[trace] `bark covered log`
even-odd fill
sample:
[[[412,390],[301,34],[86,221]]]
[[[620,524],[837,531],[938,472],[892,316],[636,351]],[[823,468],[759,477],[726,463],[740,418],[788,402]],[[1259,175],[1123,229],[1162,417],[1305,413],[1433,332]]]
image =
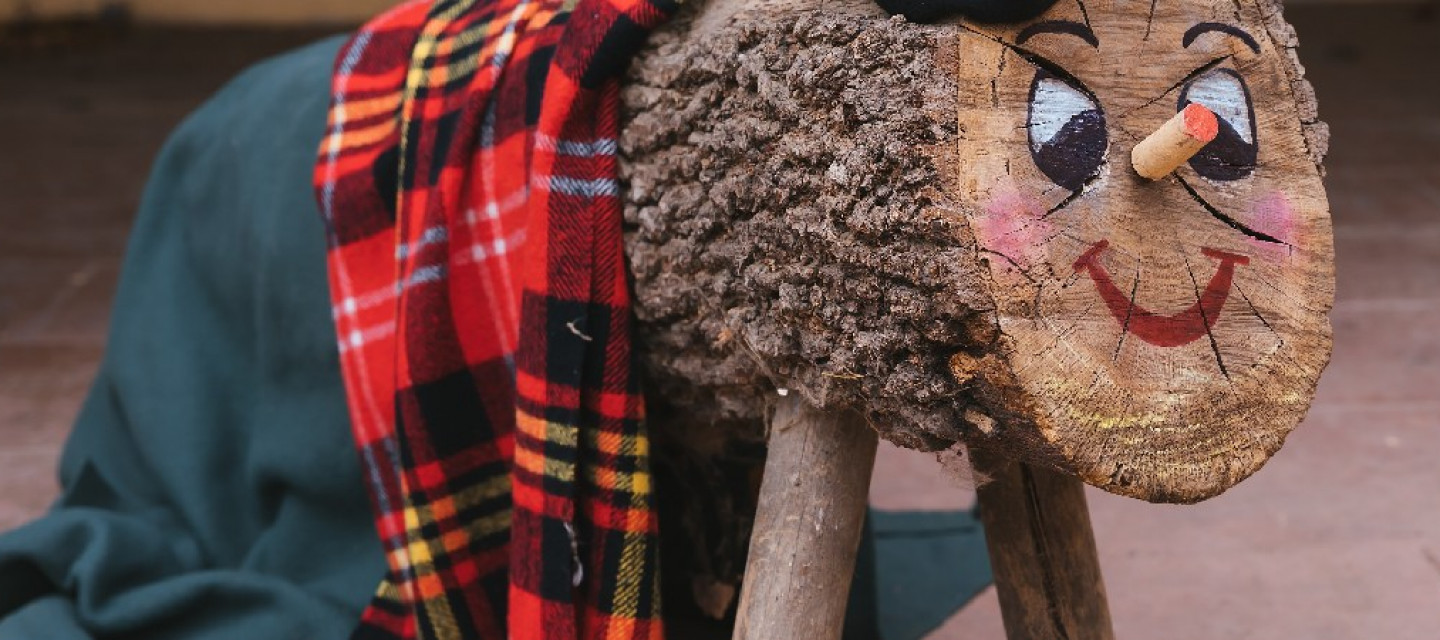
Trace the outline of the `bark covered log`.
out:
[[[1303,416],[1328,357],[1333,251],[1319,164],[1328,138],[1294,54],[1295,38],[1274,0],[1061,3],[1037,21],[1017,26],[912,25],[859,1],[717,2],[690,7],[641,53],[626,82],[621,147],[629,253],[653,397],[685,409],[685,422],[752,438],[777,389],[793,390],[817,407],[859,409],[883,436],[903,446],[933,450],[959,440],[985,445],[1117,493],[1154,501],[1192,502],[1217,494],[1260,468]],[[1173,175],[1151,183],[1130,170],[1129,149],[1188,102],[1202,102],[1223,120],[1220,137]]]

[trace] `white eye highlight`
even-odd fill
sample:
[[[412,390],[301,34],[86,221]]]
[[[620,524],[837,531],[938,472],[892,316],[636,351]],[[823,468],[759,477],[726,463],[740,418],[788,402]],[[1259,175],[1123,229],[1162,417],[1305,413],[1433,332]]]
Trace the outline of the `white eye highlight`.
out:
[[[1054,77],[1038,77],[1034,83],[1028,123],[1030,143],[1032,151],[1037,151],[1044,145],[1051,142],[1070,121],[1080,114],[1093,111],[1098,111],[1098,107],[1089,96],[1064,81]]]
[[[1254,144],[1254,129],[1252,121],[1250,99],[1244,83],[1237,75],[1227,70],[1215,70],[1195,80],[1189,85],[1185,94],[1185,100],[1203,105],[1229,124],[1245,143]]]

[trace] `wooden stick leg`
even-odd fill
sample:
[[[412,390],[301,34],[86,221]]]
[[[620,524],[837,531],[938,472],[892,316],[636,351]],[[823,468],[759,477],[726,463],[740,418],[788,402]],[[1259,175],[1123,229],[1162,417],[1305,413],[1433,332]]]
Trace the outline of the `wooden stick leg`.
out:
[[[861,535],[878,436],[857,414],[816,411],[794,396],[783,398],[771,423],[769,445],[733,639],[738,640],[835,640],[840,638],[857,549]]]
[[[1082,483],[1073,477],[997,457],[988,452],[972,449],[974,467],[991,481],[978,488],[981,520],[984,526],[996,586],[1008,640],[1113,640],[1114,636]]]

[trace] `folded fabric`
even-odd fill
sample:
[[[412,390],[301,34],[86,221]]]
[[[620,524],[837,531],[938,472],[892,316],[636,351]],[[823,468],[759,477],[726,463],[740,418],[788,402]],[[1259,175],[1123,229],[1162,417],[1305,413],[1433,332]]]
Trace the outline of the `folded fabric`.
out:
[[[369,22],[340,53],[334,80],[331,132],[322,145],[316,173],[317,193],[330,230],[331,291],[356,443],[362,454],[390,572],[358,633],[367,638],[662,638],[658,538],[648,437],[631,339],[631,311],[623,248],[617,158],[619,75],[648,33],[677,7],[668,0],[416,0]]]
[[[874,588],[880,638],[887,640],[920,640],[937,628],[991,584],[991,570],[983,528],[974,510],[929,512],[872,510],[870,516],[876,566]],[[852,598],[851,611],[863,605]]]
[[[63,496],[46,516],[0,537],[0,638],[7,640],[71,640],[122,637],[156,640],[252,640],[256,638],[340,638],[349,634],[385,568],[351,440],[326,290],[324,234],[309,182],[314,150],[324,131],[329,71],[340,41],[332,39],[260,65],[232,82],[180,127],[158,157],[132,232],[103,365],[63,452],[60,468]]]

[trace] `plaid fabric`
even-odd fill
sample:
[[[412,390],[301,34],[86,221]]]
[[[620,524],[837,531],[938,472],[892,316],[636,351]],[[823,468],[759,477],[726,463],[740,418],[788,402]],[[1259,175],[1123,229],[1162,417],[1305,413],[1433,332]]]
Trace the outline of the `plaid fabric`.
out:
[[[355,638],[661,638],[657,532],[642,403],[635,373],[617,182],[618,76],[647,33],[676,8],[667,0],[448,0],[409,2],[371,21],[341,50],[334,78],[329,133],[321,145],[315,180],[329,232],[331,289],[350,414],[390,568]]]

